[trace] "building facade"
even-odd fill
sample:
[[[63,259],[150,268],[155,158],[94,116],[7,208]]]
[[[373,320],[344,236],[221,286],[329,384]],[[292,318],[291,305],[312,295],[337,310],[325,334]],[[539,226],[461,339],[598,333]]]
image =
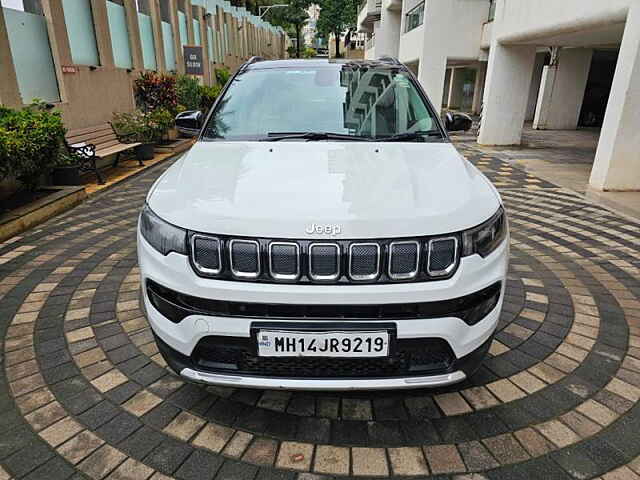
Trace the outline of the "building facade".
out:
[[[203,84],[211,85],[216,82],[215,69],[224,67],[233,70],[254,54],[269,58],[285,58],[287,38],[284,32],[241,8],[233,7],[227,0],[1,0],[0,19],[0,103],[14,108],[27,104],[37,98],[53,104],[61,111],[67,128],[72,129],[100,124],[110,120],[115,112],[131,111],[135,108],[132,83],[143,71],[185,73],[183,45],[202,46]]]
[[[591,187],[601,190],[640,190],[640,33],[640,3],[636,0],[539,0],[535,2],[528,0],[363,0],[358,19],[359,30],[368,36],[364,57],[373,59],[387,54],[396,57],[413,69],[435,105],[482,114],[477,142],[487,145],[519,145],[524,121],[531,121],[534,129],[574,129],[580,126],[602,126],[590,180]]]

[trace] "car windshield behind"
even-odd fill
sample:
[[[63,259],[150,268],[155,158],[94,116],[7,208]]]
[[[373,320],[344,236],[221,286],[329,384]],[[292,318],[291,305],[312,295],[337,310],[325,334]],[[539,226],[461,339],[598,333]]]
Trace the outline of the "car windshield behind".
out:
[[[331,138],[346,140],[361,138],[366,139],[414,140],[442,139],[442,133],[432,112],[407,74],[389,66],[372,67],[348,63],[343,65],[329,64],[325,66],[270,68],[255,68],[246,70],[235,77],[204,130],[204,140],[255,140],[301,138],[316,140]],[[296,134],[311,133],[334,134],[334,136],[309,135],[303,138]]]

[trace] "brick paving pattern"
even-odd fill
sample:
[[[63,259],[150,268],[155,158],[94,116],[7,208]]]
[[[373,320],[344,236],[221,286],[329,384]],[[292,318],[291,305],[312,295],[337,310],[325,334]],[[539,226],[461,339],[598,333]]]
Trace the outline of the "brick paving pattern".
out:
[[[365,393],[281,392],[208,387],[188,383],[166,369],[138,303],[139,274],[135,254],[135,223],[147,189],[168,165],[164,164],[95,197],[72,211],[0,245],[0,479],[256,479],[326,480],[333,478],[447,478],[454,479],[563,478],[640,479],[640,226],[586,201],[581,196],[537,178],[468,143],[462,143],[461,152],[489,176],[502,193],[510,217],[512,257],[503,314],[486,363],[474,377],[447,389]]]

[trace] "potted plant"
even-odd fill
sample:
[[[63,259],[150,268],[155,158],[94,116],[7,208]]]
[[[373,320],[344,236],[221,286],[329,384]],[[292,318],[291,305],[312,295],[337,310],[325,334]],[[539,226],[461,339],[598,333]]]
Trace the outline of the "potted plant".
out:
[[[54,185],[81,185],[82,183],[80,176],[80,160],[77,156],[64,151],[60,151],[54,164],[52,172],[52,181]]]
[[[169,132],[174,125],[174,116],[167,109],[159,108],[152,111],[147,114],[148,126],[154,133],[156,144],[164,140],[170,140]]]
[[[137,160],[148,160],[153,158],[154,154],[154,145],[158,143],[173,124],[173,117],[167,109],[162,108],[158,108],[149,112],[136,111],[129,113],[119,113],[115,114],[112,123],[115,130],[120,137],[125,138],[130,142],[139,142],[142,143],[134,148]]]

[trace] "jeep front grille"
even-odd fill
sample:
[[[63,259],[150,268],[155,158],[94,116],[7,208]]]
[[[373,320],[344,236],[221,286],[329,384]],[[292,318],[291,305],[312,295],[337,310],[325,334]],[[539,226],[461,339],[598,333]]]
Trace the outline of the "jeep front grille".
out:
[[[347,240],[325,241],[268,239],[264,238],[239,238],[189,233],[191,265],[199,276],[227,280],[279,283],[331,283],[338,284],[361,283],[390,283],[437,280],[451,277],[456,271],[459,261],[458,236],[403,239]]]

